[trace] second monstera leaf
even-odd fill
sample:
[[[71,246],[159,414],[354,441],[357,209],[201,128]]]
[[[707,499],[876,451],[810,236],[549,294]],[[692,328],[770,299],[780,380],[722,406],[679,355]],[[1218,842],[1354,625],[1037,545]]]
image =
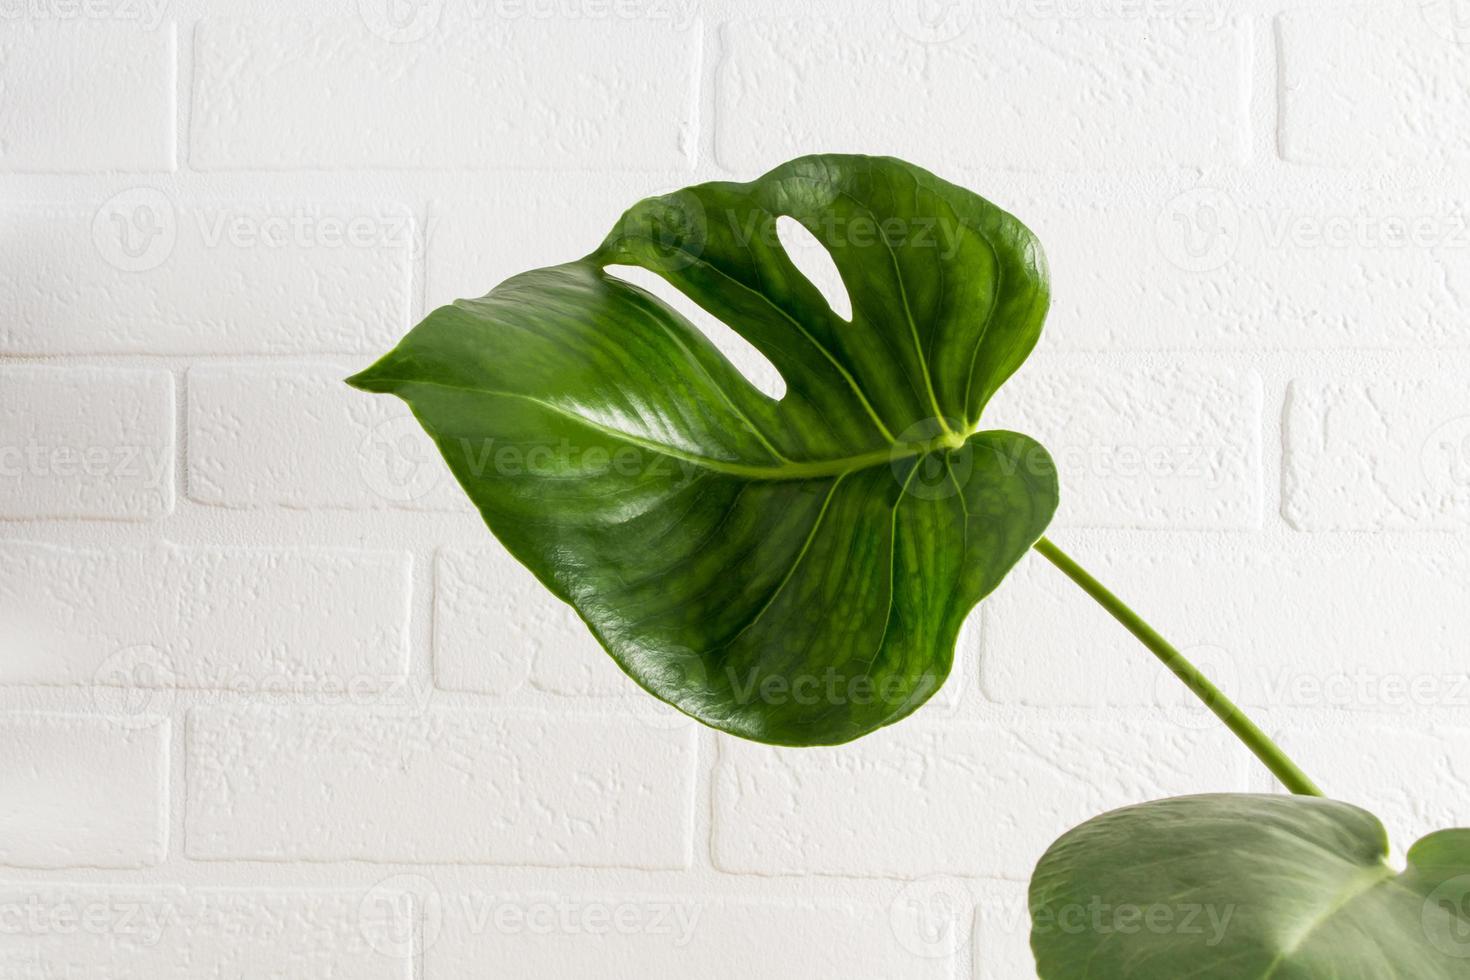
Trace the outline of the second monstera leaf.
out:
[[[1385,827],[1370,813],[1348,804],[1319,798],[1238,794],[1219,794],[1162,800],[1112,811],[1073,829],[1056,841],[1039,862],[1031,884],[1032,944],[1042,980],[1175,980],[1186,977],[1202,980],[1461,980],[1470,975],[1470,829],[1443,830],[1422,839],[1409,850],[1405,870],[1390,867]]]
[[[962,619],[1042,534],[1057,504],[1056,473],[1044,449],[1022,434],[975,430],[983,406],[1036,345],[1049,298],[1044,261],[1035,238],[1017,220],[975,195],[900,160],[816,155],[793,161],[750,183],[709,183],[639,203],[595,252],[580,260],[515,276],[486,296],[436,310],[378,363],[350,380],[359,389],[396,394],[408,403],[497,537],[554,593],[572,605],[620,666],[648,691],[708,725],[758,741],[799,745],[842,743],[906,716],[933,694],[947,676]],[[659,299],[605,271],[618,263],[649,268],[744,337],[780,370],[788,392],[777,402],[753,387],[700,331]],[[782,249],[775,227],[781,215],[802,223],[829,251],[852,302],[851,322],[838,316]]]

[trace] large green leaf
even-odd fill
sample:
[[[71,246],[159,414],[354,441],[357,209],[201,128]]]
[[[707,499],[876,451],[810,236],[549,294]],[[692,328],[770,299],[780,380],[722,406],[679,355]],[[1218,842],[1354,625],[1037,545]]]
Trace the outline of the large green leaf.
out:
[[[1388,865],[1385,829],[1372,814],[1348,804],[1310,797],[1225,794],[1161,800],[1108,813],[1067,832],[1042,857],[1031,883],[1032,943],[1042,980],[1301,980],[1308,977],[1347,980],[1463,980],[1470,975],[1470,830],[1445,830],[1421,839],[1408,853],[1408,868],[1400,873]]]
[[[793,161],[750,183],[708,183],[638,203],[594,253],[579,261],[517,275],[483,298],[438,309],[351,385],[406,400],[497,537],[557,595],[572,605],[623,669],[647,690],[708,725],[745,737],[780,744],[837,744],[897,720],[921,705],[947,676],[960,623],[1042,533],[1058,501],[1053,463],[1039,444],[1017,433],[975,430],[982,408],[1037,342],[1049,297],[1042,251],[1020,222],[977,196],[900,160],[817,155]],[[653,270],[756,347],[781,372],[788,390],[778,402],[751,385],[701,332],[661,300],[605,271],[612,264]],[[776,231],[779,216],[794,218],[827,247],[852,302],[852,322],[840,318],[788,257]]]

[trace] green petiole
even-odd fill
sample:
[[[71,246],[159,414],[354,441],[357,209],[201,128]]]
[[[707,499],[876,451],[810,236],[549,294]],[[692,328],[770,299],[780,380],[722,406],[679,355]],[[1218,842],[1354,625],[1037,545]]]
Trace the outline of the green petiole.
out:
[[[1127,605],[1048,539],[1042,536],[1034,548],[1076,583],[1136,637],[1210,709],[1256,756],[1289,791],[1297,795],[1322,796],[1322,792],[1281,749],[1226,696],[1174,647]]]

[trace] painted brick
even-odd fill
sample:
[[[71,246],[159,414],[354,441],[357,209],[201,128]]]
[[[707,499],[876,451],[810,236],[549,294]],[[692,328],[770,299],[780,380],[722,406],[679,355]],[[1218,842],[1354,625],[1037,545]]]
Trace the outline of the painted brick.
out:
[[[172,686],[258,693],[301,691],[325,698],[344,697],[344,690],[381,690],[403,677],[407,668],[410,566],[406,555],[387,552],[275,549],[241,550],[162,546],[156,548],[92,550],[11,542],[0,545],[0,604],[7,627],[0,682],[15,684],[95,684],[126,687],[159,687],[164,703]],[[93,696],[109,704],[115,695],[99,690]]]
[[[283,367],[275,365],[223,365],[192,368],[189,375],[188,418],[188,494],[193,501],[235,508],[265,507],[370,509],[395,508],[471,511],[471,506],[431,442],[404,403],[355,391],[342,382],[354,369],[341,365],[302,364]]]
[[[175,159],[175,43],[173,22],[160,23],[155,6],[140,4],[135,8],[146,21],[134,24],[73,23],[18,20],[41,4],[13,8],[0,32],[0,119],[0,171],[42,173],[144,172],[173,170]]]
[[[1198,185],[1165,179],[1089,181],[1084,189],[1039,177],[1000,175],[970,178],[944,173],[996,200],[1026,223],[1043,243],[1051,271],[1053,304],[1043,337],[1044,350],[1112,351],[1415,349],[1470,347],[1470,332],[1459,313],[1459,297],[1470,291],[1470,230],[1463,202],[1451,193],[1387,188],[1346,179],[1325,182],[1316,175]],[[687,182],[678,176],[652,184],[647,178],[545,174],[533,178],[513,175],[471,198],[440,201],[429,206],[428,307],[480,294],[517,272],[583,254],[604,237],[628,202]],[[518,234],[504,234],[509,221]],[[717,331],[711,338],[726,350]]]
[[[604,696],[642,693],[600,646],[572,609],[557,599],[499,545],[472,550],[446,549],[439,552],[436,570],[434,648],[436,686],[443,689],[507,695],[528,683],[536,689],[558,694]]]
[[[1463,529],[1470,526],[1470,387],[1459,373],[1406,375],[1354,377],[1327,382],[1297,381],[1289,389],[1285,423],[1283,475],[1283,514],[1294,528],[1302,531]]]
[[[188,745],[189,773],[186,848],[190,857],[205,859],[407,861],[433,863],[465,862],[549,866],[626,866],[642,868],[683,868],[690,862],[695,754],[693,731],[660,731],[637,722],[505,715],[465,710],[436,710],[414,714],[342,710],[221,710],[192,712]]]
[[[1470,708],[1470,675],[1464,663],[1462,638],[1470,632],[1470,561],[1462,556],[1325,551],[1308,554],[1224,553],[1215,547],[1159,554],[1078,548],[1076,558],[1142,614],[1239,703],[1298,710],[1319,708],[1405,713]],[[1210,728],[1217,722],[1138,642],[1046,560],[1032,554],[984,605],[982,689],[992,700],[1038,706],[1158,706],[1191,727]],[[1067,669],[1037,669],[1038,660]]]
[[[897,30],[888,10],[914,5],[890,4],[840,20],[756,20],[726,25],[716,95],[716,155],[724,168],[753,173],[817,148],[839,152],[901,151],[904,157],[930,166],[1009,168],[1053,171],[1165,169],[1229,162],[1238,155],[1237,129],[1244,115],[1242,39],[1233,26],[1161,20],[1007,16],[999,9],[955,5],[971,22],[953,38],[933,45]]]
[[[1286,730],[1275,736],[1285,751],[1322,785],[1330,797],[1362,806],[1380,818],[1386,826],[1393,853],[1400,863],[1409,846],[1421,837],[1438,830],[1470,824],[1470,766],[1461,750],[1470,738],[1470,729],[1449,727],[1409,729],[1389,725],[1356,725]]]
[[[166,372],[154,371],[38,366],[0,366],[0,518],[95,518],[135,521],[152,520],[170,512],[174,505],[174,429],[173,378]]]
[[[1459,312],[1462,297],[1470,288],[1470,229],[1463,201],[1444,193],[1392,191],[1345,180],[1294,177],[1269,181],[1192,185],[1121,182],[1082,193],[1037,180],[1004,195],[1004,204],[1034,231],[1044,245],[1052,275],[1053,301],[1042,344],[1065,350],[1301,350],[1462,348],[1470,345],[1470,332]],[[1007,192],[1003,183],[988,193]]]
[[[106,977],[110,980],[226,980],[244,977],[329,977],[356,980],[408,980],[414,975],[410,956],[393,955],[385,940],[395,932],[409,934],[413,924],[402,909],[375,910],[372,922],[362,919],[359,896],[355,892],[305,889],[182,888],[169,885],[0,884],[0,910],[8,926],[0,932],[0,975],[19,978]]]
[[[1125,726],[1112,722],[1029,731],[954,724],[943,728],[912,722],[837,748],[790,750],[722,738],[715,778],[714,857],[717,868],[730,873],[915,877],[938,874],[1025,879],[1059,831],[1124,803],[1191,792],[1226,791],[1239,785],[1238,762],[1245,757],[1215,731],[1197,733],[1177,728]]]
[[[1260,465],[1261,385],[1254,373],[1168,361],[1141,366],[1136,359],[1117,364],[1039,358],[1005,385],[983,415],[982,426],[1025,432],[1045,445],[1056,461],[1064,490],[1056,520],[1061,527],[1192,529],[1248,529],[1258,526],[1260,513]]]
[[[1282,93],[1280,152],[1287,160],[1321,166],[1394,169],[1404,166],[1464,165],[1470,158],[1470,109],[1462,95],[1470,81],[1470,63],[1464,55],[1470,41],[1470,24],[1458,2],[1365,5],[1343,10],[1293,11],[1280,16],[1277,29]]]
[[[442,895],[442,934],[428,946],[426,973],[431,976],[617,977],[690,975],[715,978],[744,974],[753,969],[772,980],[838,976],[855,980],[887,980],[894,977],[938,980],[956,977],[955,959],[904,941],[911,938],[891,926],[887,908],[855,903],[758,901],[683,895],[534,894],[458,893]],[[775,954],[752,958],[752,941]]]
[[[215,353],[382,352],[408,327],[414,229],[410,212],[391,205],[346,206],[300,203],[248,206],[192,203],[153,187],[134,187],[85,210],[70,206],[8,208],[4,216],[7,232],[0,244],[0,352],[18,354],[131,353],[160,354]]]
[[[686,186],[690,181],[686,174],[632,175],[624,174],[535,172],[530,174],[508,173],[488,187],[475,186],[464,197],[440,198],[428,203],[425,308],[433,309],[458,299],[483,296],[502,281],[525,270],[560,264],[572,257],[588,254],[613,230],[625,210],[640,199]]]
[[[162,862],[168,849],[167,797],[168,787],[169,723],[165,719],[46,714],[0,713],[0,799],[7,801],[0,809],[0,864],[32,868],[100,867],[105,868],[141,868]]]
[[[1030,949],[1030,917],[1026,887],[1020,883],[988,883],[976,903],[972,934],[974,942],[973,954],[974,972],[977,980],[1033,980],[1036,976],[1035,964]]]
[[[1458,314],[1460,297],[1470,290],[1470,230],[1463,202],[1452,193],[1391,189],[1346,179],[1325,182],[1315,175],[1198,185],[1173,178],[1141,181],[1122,177],[1080,188],[1037,177],[992,174],[970,178],[944,170],[944,174],[998,201],[1035,231],[1045,248],[1052,276],[1053,306],[1043,337],[1044,349],[1110,351],[1414,349],[1470,347],[1470,331]],[[514,176],[472,199],[439,201],[429,207],[428,307],[483,293],[515,273],[585,253],[611,229],[627,203],[687,181],[552,175]],[[503,233],[511,221],[518,234]]]
[[[201,169],[405,168],[586,167],[635,169],[688,167],[700,33],[670,22],[496,16],[498,5],[457,7],[417,38],[383,36],[369,21],[205,21],[196,32],[191,162]]]

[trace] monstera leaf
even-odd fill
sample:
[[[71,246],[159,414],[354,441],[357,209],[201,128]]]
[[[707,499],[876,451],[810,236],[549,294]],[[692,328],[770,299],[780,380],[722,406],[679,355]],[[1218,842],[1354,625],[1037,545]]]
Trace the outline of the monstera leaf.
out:
[[[707,183],[636,204],[595,252],[580,260],[517,275],[488,294],[434,311],[390,353],[349,382],[366,391],[392,393],[407,401],[497,538],[555,594],[572,605],[621,667],[647,690],[702,722],[748,739],[795,745],[840,743],[902,718],[923,703],[946,678],[961,620],[1041,535],[1057,504],[1056,474],[1046,451],[1022,434],[975,430],[984,405],[1035,346],[1049,299],[1044,260],[1035,238],[1017,220],[979,197],[902,161],[853,156],[815,156],[795,160],[750,183]],[[636,265],[655,272],[758,348],[786,380],[787,394],[775,401],[750,384],[699,330],[658,298],[608,273],[608,265]],[[829,250],[852,302],[851,322],[838,316],[782,249],[775,223],[783,215],[801,223]]]
[[[1444,830],[1422,839],[1410,849],[1406,871],[1388,866],[1385,829],[1373,815],[1350,805],[1318,798],[1259,795],[1211,795],[1162,800],[1108,813],[1066,833],[1042,857],[1031,883],[1032,943],[1042,980],[1179,980],[1304,980],[1309,977],[1348,980],[1462,980],[1470,975],[1470,830]]]

